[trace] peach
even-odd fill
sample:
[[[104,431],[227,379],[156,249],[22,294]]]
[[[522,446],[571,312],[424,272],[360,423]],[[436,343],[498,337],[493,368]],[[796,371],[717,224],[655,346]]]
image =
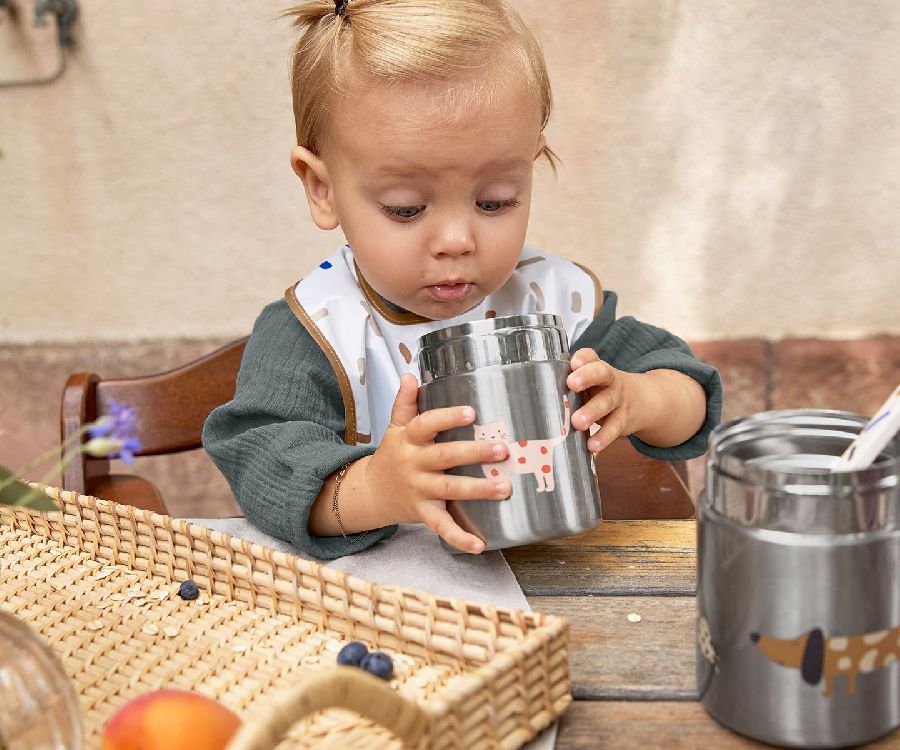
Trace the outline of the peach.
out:
[[[223,750],[237,730],[241,721],[234,713],[213,699],[188,691],[165,689],[140,695],[121,706],[105,724],[101,750]]]

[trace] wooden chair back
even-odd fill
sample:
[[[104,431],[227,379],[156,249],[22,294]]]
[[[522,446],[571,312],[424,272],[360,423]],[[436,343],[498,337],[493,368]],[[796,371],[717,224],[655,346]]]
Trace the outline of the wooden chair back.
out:
[[[124,379],[104,380],[94,373],[76,373],[70,376],[63,391],[61,414],[62,439],[66,440],[88,423],[106,414],[110,399],[134,408],[138,421],[141,447],[136,456],[171,454],[201,447],[201,428],[210,411],[232,398],[246,338],[229,344],[191,363],[165,373]],[[604,519],[688,518],[694,514],[694,506],[687,488],[684,462],[670,463],[649,458],[637,452],[626,439],[619,439],[595,457]],[[110,461],[81,454],[64,469],[63,488],[166,514],[166,505],[157,487],[147,479],[129,474],[110,474]]]
[[[203,424],[210,411],[233,398],[238,370],[246,341],[246,336],[184,366],[163,373],[133,378],[104,380],[94,373],[75,373],[69,377],[63,391],[61,410],[61,433],[64,441],[79,431],[83,425],[107,414],[110,400],[128,405],[135,411],[139,426],[137,436],[142,446],[134,456],[146,456],[177,453],[201,447],[201,433]],[[81,454],[66,466],[63,475],[63,488],[163,513],[167,510],[156,485],[141,477],[123,474],[110,474],[110,461]]]

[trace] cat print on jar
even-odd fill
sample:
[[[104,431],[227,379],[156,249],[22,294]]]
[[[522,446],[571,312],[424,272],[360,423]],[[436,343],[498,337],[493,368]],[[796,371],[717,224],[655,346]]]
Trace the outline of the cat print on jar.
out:
[[[555,447],[564,441],[568,435],[570,427],[570,410],[568,396],[564,395],[563,400],[565,412],[561,434],[553,438],[518,440],[510,440],[508,429],[503,421],[492,422],[483,425],[473,424],[475,440],[502,440],[507,442],[509,453],[508,458],[502,462],[481,464],[482,470],[486,478],[502,477],[506,480],[512,474],[533,474],[537,483],[536,492],[552,492],[555,488],[552,458]]]

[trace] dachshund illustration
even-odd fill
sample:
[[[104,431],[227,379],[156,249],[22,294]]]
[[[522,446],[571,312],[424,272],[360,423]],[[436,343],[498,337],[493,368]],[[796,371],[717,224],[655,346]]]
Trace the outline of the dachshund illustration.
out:
[[[844,675],[848,676],[847,695],[855,693],[857,674],[871,672],[900,658],[900,626],[890,629],[853,636],[841,636],[825,638],[821,629],[816,628],[793,639],[782,639],[758,633],[751,633],[750,637],[770,660],[781,665],[799,669],[803,680],[812,685],[818,684],[824,677],[825,687],[823,695],[828,696],[832,694],[832,686],[834,677]]]

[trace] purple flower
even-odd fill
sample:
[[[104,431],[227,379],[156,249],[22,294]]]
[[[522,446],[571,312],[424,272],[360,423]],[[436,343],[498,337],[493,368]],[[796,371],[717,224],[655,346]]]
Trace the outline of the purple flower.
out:
[[[134,453],[140,450],[141,445],[139,440],[136,438],[126,438],[121,441],[121,446],[117,454],[111,454],[109,458],[118,458],[128,464],[133,464],[135,459]]]
[[[133,409],[125,404],[121,404],[110,398],[107,403],[107,409],[108,413],[88,427],[88,433],[90,437],[111,437],[115,439],[124,439],[132,436],[137,430],[138,424],[136,415]]]
[[[134,453],[140,450],[140,442],[136,436],[139,427],[137,417],[133,408],[110,399],[107,403],[107,413],[87,428],[87,432],[91,439],[84,445],[84,450],[91,455],[113,459],[118,458],[129,464],[134,463]]]

